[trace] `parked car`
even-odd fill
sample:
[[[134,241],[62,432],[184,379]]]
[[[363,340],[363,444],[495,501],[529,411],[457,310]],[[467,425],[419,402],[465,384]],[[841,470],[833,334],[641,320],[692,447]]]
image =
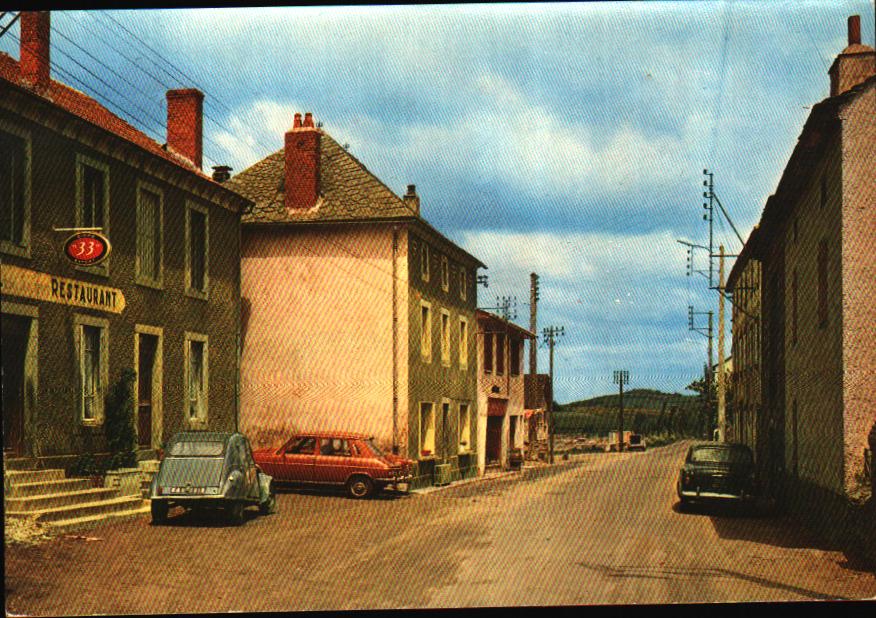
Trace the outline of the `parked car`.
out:
[[[719,443],[715,442],[690,446],[677,482],[677,493],[683,506],[692,501],[709,500],[751,501],[755,498],[757,487],[754,469],[754,461],[751,449],[745,445]]]
[[[182,506],[188,509],[224,508],[232,522],[237,525],[243,523],[245,507],[258,506],[262,514],[276,512],[276,499],[272,486],[272,478],[259,469],[254,460],[250,444],[246,437],[239,433],[226,433],[198,431],[176,433],[168,443],[158,472],[153,479],[150,492],[152,521],[157,524],[165,522],[171,506]]]
[[[646,444],[643,436],[639,434],[631,433],[629,437],[629,442],[627,446],[627,451],[646,451]]]
[[[397,487],[409,484],[412,477],[413,461],[382,451],[368,435],[345,432],[317,432],[295,434],[279,448],[258,449],[253,455],[257,464],[279,482],[344,486],[351,497],[364,498],[390,485]]]

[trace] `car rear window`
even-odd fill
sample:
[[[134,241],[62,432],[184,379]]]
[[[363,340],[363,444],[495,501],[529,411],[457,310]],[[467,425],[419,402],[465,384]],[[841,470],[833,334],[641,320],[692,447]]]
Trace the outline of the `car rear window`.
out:
[[[195,442],[176,442],[171,445],[168,455],[171,457],[218,457],[223,455],[224,451],[224,443],[211,441],[199,441]]]
[[[752,462],[751,452],[746,449],[736,448],[708,447],[701,447],[693,450],[691,456],[691,461],[698,463],[724,463],[747,464]]]

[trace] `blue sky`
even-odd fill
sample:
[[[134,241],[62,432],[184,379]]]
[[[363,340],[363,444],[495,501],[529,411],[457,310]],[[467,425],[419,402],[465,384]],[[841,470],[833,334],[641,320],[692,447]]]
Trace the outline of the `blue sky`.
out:
[[[557,400],[564,401],[610,392],[612,369],[629,368],[632,386],[680,391],[700,373],[705,359],[705,338],[687,330],[687,305],[717,311],[717,300],[702,277],[685,277],[685,251],[675,238],[704,243],[708,230],[702,219],[702,168],[714,171],[717,193],[745,238],[758,219],[765,200],[775,187],[811,106],[828,95],[830,62],[846,46],[846,17],[861,14],[863,43],[873,45],[873,2],[706,2],[523,4],[371,7],[329,7],[53,12],[53,77],[91,94],[163,143],[165,88],[199,86],[205,91],[205,165],[230,164],[237,172],[281,147],[295,111],[311,111],[332,135],[400,195],[409,182],[417,185],[424,217],[487,264],[490,288],[478,290],[480,306],[495,305],[495,296],[517,296],[518,323],[528,325],[529,272],[541,274],[540,326],[563,325],[566,333],[555,351]],[[740,247],[728,225],[717,224],[715,238],[735,254]],[[18,58],[18,42],[4,35],[0,49]],[[539,367],[547,369],[547,349],[540,347]],[[174,65],[158,60],[134,35]],[[698,254],[695,267],[706,268],[705,255]]]

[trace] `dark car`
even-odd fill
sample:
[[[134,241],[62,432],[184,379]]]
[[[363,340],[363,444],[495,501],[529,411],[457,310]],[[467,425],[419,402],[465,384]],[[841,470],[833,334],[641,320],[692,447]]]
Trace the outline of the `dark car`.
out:
[[[677,483],[677,492],[682,505],[695,501],[718,500],[741,501],[750,501],[755,498],[757,488],[754,470],[754,461],[751,449],[743,444],[708,443],[690,446]]]
[[[271,477],[260,470],[254,460],[249,442],[243,434],[198,431],[176,433],[168,444],[158,472],[153,479],[150,494],[153,524],[166,521],[171,506],[182,506],[188,509],[218,508],[226,511],[233,524],[238,525],[243,522],[245,507],[257,505],[263,514],[275,512],[276,504]]]
[[[293,436],[279,448],[258,449],[253,455],[257,464],[279,482],[343,486],[353,498],[364,498],[390,485],[397,489],[408,484],[412,477],[412,461],[383,451],[377,446],[372,438],[364,434],[345,432],[320,432],[316,433],[300,433]]]

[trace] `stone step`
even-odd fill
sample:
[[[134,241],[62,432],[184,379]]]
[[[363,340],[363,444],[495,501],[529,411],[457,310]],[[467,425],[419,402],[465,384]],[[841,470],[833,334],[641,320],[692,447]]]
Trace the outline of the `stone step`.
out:
[[[21,483],[13,485],[7,493],[7,499],[43,495],[54,494],[71,491],[75,491],[88,489],[92,487],[91,479],[81,478],[68,479],[27,483]]]
[[[43,482],[62,480],[66,477],[63,469],[48,469],[46,470],[8,470],[4,472],[5,480],[7,483],[13,486],[26,483]]]
[[[138,466],[142,472],[149,472],[153,473],[157,472],[160,466],[160,461],[156,459],[150,460],[142,460],[138,462]]]
[[[17,512],[26,511],[30,512],[39,511],[72,505],[90,503],[100,500],[118,497],[118,490],[114,488],[88,488],[51,494],[30,496],[7,499],[5,506],[7,510]]]
[[[90,502],[32,511],[18,511],[6,510],[7,517],[23,517],[31,515],[36,516],[37,520],[44,523],[68,519],[74,519],[138,508],[143,501],[140,495],[125,496]]]
[[[66,534],[95,528],[95,527],[142,516],[146,514],[150,513],[150,505],[147,500],[144,505],[129,509],[95,515],[46,522],[46,527],[50,530],[52,534]]]
[[[5,471],[18,470],[34,470],[37,466],[37,461],[35,458],[25,457],[7,457],[4,453],[3,462],[3,466]]]

